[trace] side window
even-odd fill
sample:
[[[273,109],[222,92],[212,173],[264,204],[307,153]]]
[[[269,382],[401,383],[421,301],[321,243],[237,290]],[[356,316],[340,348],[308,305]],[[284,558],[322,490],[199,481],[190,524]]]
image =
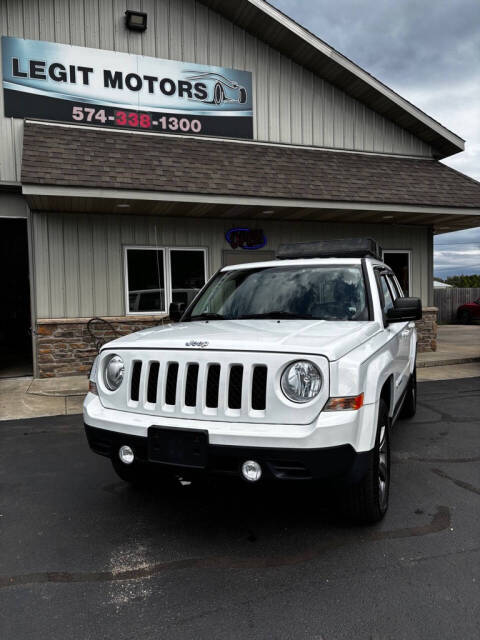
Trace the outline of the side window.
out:
[[[393,307],[393,298],[389,287],[387,281],[387,277],[384,275],[380,275],[380,282],[383,294],[384,302],[383,309],[385,313],[391,308]]]
[[[205,254],[203,250],[180,250],[170,249],[170,256],[171,288],[172,302],[183,302],[187,307],[198,292],[204,285],[206,281],[205,266]]]

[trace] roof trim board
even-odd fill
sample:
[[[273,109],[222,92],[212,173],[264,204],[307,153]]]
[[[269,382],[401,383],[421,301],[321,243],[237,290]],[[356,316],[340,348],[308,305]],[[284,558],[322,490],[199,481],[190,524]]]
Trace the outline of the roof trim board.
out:
[[[22,193],[26,196],[42,196],[84,198],[96,198],[125,200],[156,201],[162,202],[251,206],[269,206],[279,208],[287,208],[296,207],[301,208],[333,210],[410,213],[444,215],[480,216],[480,209],[469,208],[411,205],[403,205],[355,202],[327,201],[261,197],[217,195],[213,194],[148,191],[80,187],[69,187],[34,184],[23,184]]]

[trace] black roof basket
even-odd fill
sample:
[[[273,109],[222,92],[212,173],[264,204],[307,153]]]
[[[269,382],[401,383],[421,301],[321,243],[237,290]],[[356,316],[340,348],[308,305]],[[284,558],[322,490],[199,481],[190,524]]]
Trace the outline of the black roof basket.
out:
[[[354,258],[371,257],[382,260],[382,250],[380,246],[374,239],[368,238],[350,238],[346,239],[337,239],[304,243],[286,244],[281,245],[278,250],[276,255],[277,259],[323,258],[333,257],[338,258]]]

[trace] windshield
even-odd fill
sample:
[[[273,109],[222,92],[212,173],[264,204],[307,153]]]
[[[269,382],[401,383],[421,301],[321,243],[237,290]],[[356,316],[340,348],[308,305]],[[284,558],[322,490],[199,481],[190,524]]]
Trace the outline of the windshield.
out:
[[[185,320],[206,319],[210,320],[270,318],[339,320],[348,321],[369,319],[363,274],[360,266],[315,266],[280,266],[244,269],[220,272],[208,286],[187,316]]]

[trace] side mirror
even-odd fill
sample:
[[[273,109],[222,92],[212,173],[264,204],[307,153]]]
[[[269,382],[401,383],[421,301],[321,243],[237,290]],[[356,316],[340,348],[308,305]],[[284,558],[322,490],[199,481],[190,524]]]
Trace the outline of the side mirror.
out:
[[[172,302],[169,307],[169,316],[172,322],[179,322],[184,313],[186,309],[185,303],[181,302]]]
[[[394,302],[394,306],[387,311],[387,318],[389,322],[402,322],[420,320],[422,317],[422,304],[420,298],[409,297],[397,298]]]

